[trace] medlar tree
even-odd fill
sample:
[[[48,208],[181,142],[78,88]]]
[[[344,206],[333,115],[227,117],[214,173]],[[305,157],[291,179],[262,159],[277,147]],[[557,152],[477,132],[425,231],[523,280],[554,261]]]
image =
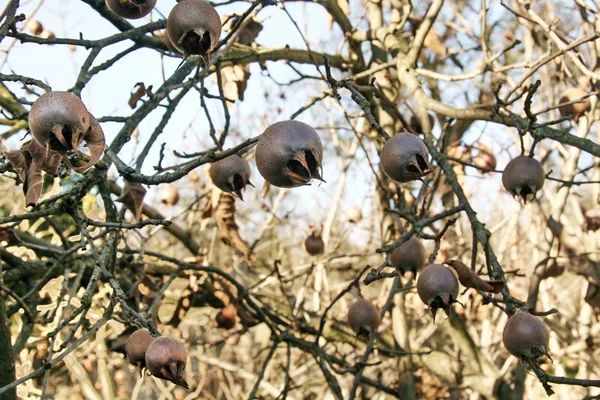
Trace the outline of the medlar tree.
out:
[[[485,1],[325,0],[321,1],[73,0],[62,2],[8,0],[0,15],[2,136],[0,246],[0,398],[148,398],[307,398],[486,398],[521,399],[557,392],[564,398],[597,398],[600,394],[598,351],[600,292],[600,183],[597,94],[599,77],[600,18],[596,4],[580,1]]]

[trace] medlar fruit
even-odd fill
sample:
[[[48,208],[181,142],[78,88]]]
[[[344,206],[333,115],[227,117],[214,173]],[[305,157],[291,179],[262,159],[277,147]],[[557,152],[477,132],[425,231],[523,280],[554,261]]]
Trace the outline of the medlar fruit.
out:
[[[182,343],[170,337],[162,336],[155,339],[147,348],[145,358],[146,366],[152,375],[160,379],[166,380],[188,389],[190,388],[183,376],[187,361],[187,351]]]
[[[424,142],[418,137],[409,133],[401,133],[392,137],[386,142],[381,151],[381,165],[383,170],[389,178],[398,182],[408,182],[414,180],[420,180],[426,175],[433,171],[429,163],[429,152]]]
[[[502,181],[505,189],[515,197],[521,198],[525,203],[534,199],[536,192],[543,187],[545,179],[545,173],[543,168],[540,163],[536,160],[527,156],[521,155],[509,162],[502,174]]]

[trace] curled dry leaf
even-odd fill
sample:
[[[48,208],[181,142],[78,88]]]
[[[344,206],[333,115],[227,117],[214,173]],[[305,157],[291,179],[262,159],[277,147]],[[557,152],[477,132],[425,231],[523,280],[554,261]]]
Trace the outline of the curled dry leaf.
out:
[[[33,206],[37,205],[43,190],[43,183],[42,170],[52,175],[56,175],[60,162],[61,156],[56,152],[51,150],[47,152],[35,139],[24,143],[19,150],[6,152],[5,156],[17,173],[20,179],[23,183],[23,191],[25,195],[27,206]]]
[[[444,263],[448,265],[456,271],[460,283],[467,288],[473,288],[490,293],[499,293],[504,289],[505,283],[501,281],[488,281],[481,278],[470,268],[460,261],[456,260],[449,260]]]
[[[130,108],[135,109],[137,106],[138,101],[146,94],[146,90],[145,86],[143,82],[139,82],[133,87],[138,89],[133,92],[132,92],[129,99],[128,104]]]
[[[143,201],[146,193],[146,189],[139,183],[135,182],[126,182],[126,183],[117,201],[123,203],[126,208],[132,212],[135,216],[136,220],[141,220],[141,213],[143,205]]]

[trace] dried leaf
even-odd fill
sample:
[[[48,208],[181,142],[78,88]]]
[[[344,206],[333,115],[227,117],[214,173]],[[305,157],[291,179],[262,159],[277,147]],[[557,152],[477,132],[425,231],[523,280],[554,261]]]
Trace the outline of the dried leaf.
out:
[[[262,31],[263,27],[259,21],[253,18],[247,21],[238,34],[238,39],[239,43],[249,46],[254,42],[258,35]]]
[[[143,201],[146,193],[146,189],[139,183],[135,182],[126,182],[126,183],[117,201],[123,203],[126,208],[132,212],[135,216],[136,220],[141,220],[141,213],[143,205]]]
[[[256,256],[245,240],[240,236],[238,226],[235,220],[235,198],[229,193],[223,192],[217,189],[213,190],[212,201],[216,220],[221,238],[225,244],[231,247],[242,255],[248,264],[251,265],[254,263]]]
[[[29,153],[32,161],[40,166],[44,172],[48,173],[54,176],[56,175],[61,161],[61,155],[57,152],[53,150],[45,148],[35,140],[31,140],[21,145],[21,151]]]
[[[133,87],[138,89],[131,93],[128,103],[131,108],[134,109],[138,106],[137,105],[138,101],[145,95],[146,91],[146,90],[145,86],[143,82],[139,82]]]
[[[457,272],[459,281],[462,285],[468,288],[473,288],[490,293],[499,293],[504,289],[505,283],[501,281],[488,281],[481,278],[470,268],[463,263],[457,260],[449,260],[444,263],[452,267]]]
[[[223,95],[228,99],[235,99],[244,100],[244,93],[246,89],[248,80],[250,76],[249,66],[247,65],[239,66],[241,65],[235,65],[222,68],[221,70],[223,86]],[[232,106],[232,103],[228,102],[228,106]]]
[[[4,154],[6,158],[12,166],[12,167],[17,173],[21,181],[21,182],[25,182],[27,176],[27,172],[29,164],[25,155],[21,150],[15,150],[13,151],[5,152]]]
[[[36,162],[30,164],[27,172],[27,176],[24,185],[23,189],[25,193],[26,206],[36,206],[41,196],[43,189],[43,185],[42,168]]]

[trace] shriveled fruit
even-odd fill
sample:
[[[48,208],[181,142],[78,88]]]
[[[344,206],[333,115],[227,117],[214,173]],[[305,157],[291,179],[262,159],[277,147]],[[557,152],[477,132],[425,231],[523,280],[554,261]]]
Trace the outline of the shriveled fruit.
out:
[[[440,264],[430,264],[423,269],[418,278],[417,283],[417,291],[420,299],[430,308],[434,319],[438,309],[443,309],[448,315],[450,306],[457,300],[459,286],[457,278],[452,271]]]
[[[147,349],[154,339],[151,335],[148,329],[143,328],[136,331],[131,334],[125,346],[125,351],[130,364],[142,368],[146,367],[145,357]]]
[[[315,130],[305,123],[291,120],[276,123],[268,127],[259,139],[256,149],[256,163],[259,171],[266,181],[275,186],[282,187],[296,187],[308,184],[314,179],[323,180],[321,176],[323,151],[321,141]]]
[[[305,249],[310,255],[315,256],[324,253],[325,244],[322,237],[322,233],[323,227],[319,229],[315,229],[314,225],[310,224],[310,232],[309,236],[305,239],[304,246]]]
[[[172,186],[168,186],[160,191],[160,200],[162,204],[169,206],[173,206],[177,204],[180,198],[178,190],[174,187]]]
[[[184,345],[180,342],[170,337],[161,336],[155,339],[147,348],[145,358],[146,366],[152,375],[158,378],[172,382],[189,390],[189,386],[184,378],[184,373],[187,361],[187,353]]]
[[[237,312],[235,307],[231,303],[227,306],[219,311],[215,319],[218,327],[224,329],[228,330],[233,328],[236,324],[237,316]]]
[[[209,174],[212,181],[218,188],[226,192],[235,193],[239,198],[243,200],[243,196],[242,192],[248,184],[253,186],[250,181],[251,171],[249,164],[245,159],[236,154],[233,154],[212,164],[211,165]]]
[[[515,197],[521,198],[525,203],[534,199],[536,192],[542,188],[545,180],[545,175],[544,170],[540,163],[536,160],[527,156],[521,155],[509,162],[502,174],[502,181],[505,189]]]
[[[559,104],[568,103],[576,101],[580,99],[584,100],[571,104],[565,104],[559,107],[559,112],[562,117],[565,117],[569,115],[572,115],[576,123],[581,115],[587,112],[591,109],[591,104],[589,98],[583,99],[587,94],[585,91],[580,88],[568,88],[561,96],[559,99]]]
[[[386,142],[381,151],[381,166],[388,177],[398,182],[407,182],[420,179],[433,171],[429,163],[429,152],[424,142],[418,137],[409,133],[401,133],[392,137]]]
[[[43,147],[62,152],[77,149],[83,137],[90,127],[90,114],[81,100],[73,94],[66,92],[55,91],[57,92],[48,92],[39,97],[32,106],[29,113],[29,126],[34,137]]]
[[[111,11],[117,15],[127,19],[139,19],[149,14],[155,6],[157,0],[106,0],[106,4]]]
[[[425,263],[426,251],[420,239],[412,237],[393,250],[391,257],[391,262],[394,267],[400,271],[403,276],[406,271],[412,271],[414,275]]]
[[[358,334],[368,334],[375,331],[381,323],[379,310],[370,302],[364,299],[358,299],[348,310],[347,320],[349,325],[354,332]]]
[[[168,35],[172,43],[186,58],[192,55],[198,55],[203,58],[207,67],[210,63],[210,54],[220,37],[222,28],[220,16],[213,6],[203,0],[182,0],[177,3],[168,16],[167,25]]]
[[[547,355],[547,349],[549,341],[549,334],[543,322],[537,317],[527,312],[522,311],[518,311],[510,318],[505,326],[503,333],[503,342],[506,349],[513,355],[517,357],[533,361],[543,355]]]

